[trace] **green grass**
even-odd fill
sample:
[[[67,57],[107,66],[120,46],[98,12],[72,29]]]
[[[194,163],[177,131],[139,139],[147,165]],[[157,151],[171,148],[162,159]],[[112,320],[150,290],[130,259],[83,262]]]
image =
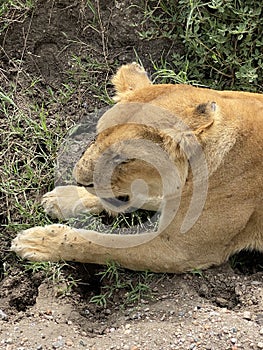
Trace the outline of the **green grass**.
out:
[[[114,65],[109,66],[107,62],[103,59],[100,61],[96,58],[88,56],[81,56],[73,55],[71,61],[72,62],[71,67],[67,72],[69,80],[74,82],[80,89],[87,89],[86,94],[90,94],[99,101],[109,105],[114,104],[110,96],[109,96],[107,88],[110,84],[109,80],[115,69]]]
[[[72,266],[71,266],[65,262],[61,263],[45,262],[29,262],[24,265],[24,271],[32,273],[43,273],[46,280],[50,281],[55,289],[56,293],[56,296],[62,297],[70,294],[73,288],[76,287],[79,281],[74,278],[69,272],[65,272],[65,269],[72,269]]]
[[[140,31],[142,40],[151,40],[159,38],[167,38],[178,47],[178,52],[169,54],[169,68],[165,67],[166,72],[161,72],[161,82],[177,81],[178,77],[183,83],[193,82],[217,89],[230,89],[254,91],[263,91],[263,76],[262,72],[263,56],[261,48],[263,44],[263,26],[262,5],[261,1],[228,1],[216,0],[204,2],[200,0],[183,0],[176,2],[169,0],[163,0],[157,1],[149,0],[144,3],[143,9],[145,18],[143,25],[145,29]],[[157,78],[160,73],[157,68]]]
[[[29,225],[43,223],[44,217],[42,212],[39,208],[39,199],[47,187],[51,186],[53,179],[53,166],[55,161],[57,148],[59,143],[65,132],[62,126],[58,124],[52,127],[48,123],[48,117],[47,113],[42,105],[28,103],[26,109],[20,106],[20,102],[14,102],[15,98],[11,93],[1,92],[0,108],[3,114],[2,125],[1,143],[2,147],[1,156],[1,163],[2,172],[1,177],[0,190],[4,197],[7,205],[8,221],[5,225],[18,228],[16,229],[24,228],[25,224]]]
[[[123,307],[139,303],[143,299],[150,299],[154,298],[151,286],[155,275],[147,271],[140,273],[133,273],[126,271],[113,262],[108,262],[107,266],[100,272],[98,274],[102,283],[101,289],[101,293],[93,296],[90,300],[90,302],[105,308],[109,304],[115,304],[117,296],[119,300],[118,303]]]
[[[104,232],[110,234],[114,233],[117,234],[122,234],[125,232],[131,234],[136,234],[144,232],[149,232],[157,231],[159,221],[159,215],[152,217],[155,213],[153,212],[141,210],[137,210],[130,213],[121,213],[115,217],[111,217],[106,213],[102,213],[99,215],[94,215],[90,214],[80,215],[76,218],[72,218],[66,221],[66,224],[78,228],[83,228],[100,232]]]

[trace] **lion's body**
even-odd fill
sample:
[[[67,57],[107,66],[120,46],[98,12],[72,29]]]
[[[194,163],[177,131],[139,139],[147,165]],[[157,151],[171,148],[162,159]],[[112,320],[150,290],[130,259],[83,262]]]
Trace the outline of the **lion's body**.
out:
[[[231,255],[243,249],[254,249],[263,251],[263,129],[263,95],[243,92],[217,91],[183,85],[153,85],[140,73],[141,84],[134,84],[129,88],[119,80],[125,79],[129,72],[126,65],[125,74],[116,73],[115,82],[119,103],[103,116],[98,124],[98,138],[84,154],[75,169],[75,176],[78,182],[87,187],[93,180],[95,165],[103,151],[121,141],[137,139],[151,141],[161,147],[175,163],[179,173],[181,187],[181,200],[179,209],[171,222],[161,231],[151,239],[149,232],[142,236],[150,238],[133,246],[129,243],[133,238],[129,236],[108,235],[90,231],[85,232],[61,225],[54,225],[27,230],[15,239],[13,249],[23,256],[33,260],[56,260],[61,259],[103,264],[110,259],[115,260],[125,267],[136,270],[148,269],[155,271],[181,272],[196,268],[202,268],[222,263]],[[160,174],[140,161],[119,165],[120,170],[111,178],[114,195],[130,195],[130,185],[138,177],[149,183],[149,200],[143,207],[147,209],[156,209],[162,199],[162,193]],[[77,188],[73,186],[67,188],[68,194],[60,187],[45,196],[44,203],[46,210],[55,216],[68,215],[79,205],[84,211],[100,212],[104,208],[92,189]],[[192,156],[191,142],[197,142],[202,146],[207,166],[208,188],[204,206],[195,222],[184,234],[181,229],[195,189],[193,179],[194,175],[189,162]],[[190,150],[187,158],[180,150],[183,146]],[[58,197],[67,208],[62,210],[58,208]],[[183,121],[183,129],[179,130],[180,121]],[[130,66],[135,78],[134,66]],[[66,196],[65,204],[62,196]],[[136,236],[139,243],[141,238]]]

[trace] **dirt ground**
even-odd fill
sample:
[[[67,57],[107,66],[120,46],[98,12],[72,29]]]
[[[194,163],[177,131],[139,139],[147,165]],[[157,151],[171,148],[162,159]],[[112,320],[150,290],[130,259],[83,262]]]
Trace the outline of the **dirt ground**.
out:
[[[101,267],[73,263],[62,267],[63,276],[72,276],[72,285],[67,278],[63,287],[63,279],[53,280],[40,269],[33,270],[26,268],[24,263],[9,252],[10,241],[17,233],[12,228],[23,221],[6,193],[1,193],[0,276],[0,350],[80,349],[162,350],[171,349],[208,349],[212,350],[263,349],[263,255],[258,253],[241,253],[222,266],[182,275],[155,274],[150,276],[148,283],[151,292],[143,294],[136,303],[125,303],[125,290],[116,288],[106,307],[90,303],[91,297],[100,293],[104,285],[99,275]],[[107,107],[107,95],[112,96],[113,92],[109,80],[116,68],[122,64],[140,59],[149,73],[153,73],[153,62],[160,64],[163,59],[168,62],[171,53],[182,49],[173,41],[163,38],[147,41],[141,39],[140,32],[147,30],[140,1],[95,1],[93,7],[86,5],[93,2],[60,0],[56,1],[38,1],[35,7],[26,11],[11,11],[12,23],[0,33],[1,47],[0,69],[2,90],[7,91],[13,83],[16,88],[16,104],[26,110],[26,104],[32,99],[39,101],[47,113],[48,126],[52,129],[57,122],[65,128],[81,120],[89,120],[95,110]],[[74,89],[64,102],[55,98],[51,102],[49,90],[57,97],[61,89],[73,85]],[[134,285],[139,284],[142,274],[122,270],[122,275]],[[5,128],[4,112],[1,117],[1,131]],[[105,99],[100,97],[101,90],[108,90]],[[34,189],[28,195],[36,197]],[[40,195],[49,189],[42,188]],[[8,151],[4,156],[12,158]],[[34,90],[30,89],[34,81]]]

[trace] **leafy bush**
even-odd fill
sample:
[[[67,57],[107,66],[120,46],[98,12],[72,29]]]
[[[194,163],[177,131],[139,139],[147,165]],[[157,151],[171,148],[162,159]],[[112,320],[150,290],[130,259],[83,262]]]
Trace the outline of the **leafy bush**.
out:
[[[179,83],[182,76],[189,81],[219,89],[229,89],[259,91],[263,91],[263,78],[262,74],[263,56],[262,52],[263,40],[263,19],[262,2],[258,0],[214,0],[210,1],[192,0],[181,0],[177,1],[167,0],[154,1],[148,0],[145,9],[145,24],[150,22],[150,28],[141,33],[142,38],[149,39],[160,37],[166,37],[176,42],[178,49],[169,59],[170,68],[179,73]],[[165,68],[159,71],[159,76],[166,79],[168,75]],[[178,80],[178,74],[172,75],[171,80]]]

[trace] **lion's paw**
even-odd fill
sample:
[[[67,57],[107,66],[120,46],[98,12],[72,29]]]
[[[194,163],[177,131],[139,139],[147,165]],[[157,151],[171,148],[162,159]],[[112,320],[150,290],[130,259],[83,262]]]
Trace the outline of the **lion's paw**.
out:
[[[11,250],[15,252],[23,258],[34,261],[58,261],[62,259],[61,252],[61,247],[66,239],[65,226],[61,225],[50,225],[45,227],[36,227],[25,230],[18,234],[16,238],[12,241]]]
[[[57,218],[62,220],[74,217],[79,214],[87,212],[87,208],[83,205],[83,199],[87,195],[87,191],[82,187],[70,185],[71,186],[61,186],[57,187],[52,191],[45,194],[42,199],[41,203],[47,215],[53,218]]]

